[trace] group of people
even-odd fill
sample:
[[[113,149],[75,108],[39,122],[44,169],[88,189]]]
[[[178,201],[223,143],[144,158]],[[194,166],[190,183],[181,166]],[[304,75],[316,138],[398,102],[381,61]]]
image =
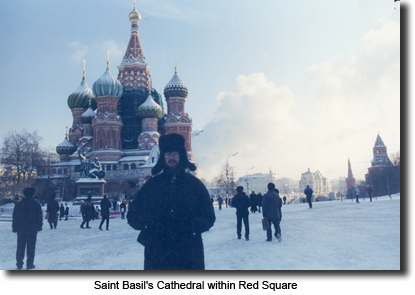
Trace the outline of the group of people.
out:
[[[282,208],[282,200],[279,196],[279,192],[273,183],[269,183],[267,187],[269,191],[262,196],[259,208],[262,207],[262,211],[264,219],[263,220],[267,233],[267,237],[266,241],[272,241],[272,224],[274,227],[274,237],[280,242],[282,241],[280,224],[282,217],[281,206]],[[258,205],[255,193],[252,193],[249,198],[244,191],[242,186],[237,186],[237,194],[233,197],[231,205],[236,208],[237,224],[237,238],[241,240],[242,234],[242,221],[245,229],[245,237],[246,241],[249,241],[250,228],[249,227],[249,208],[251,208],[251,212],[253,212],[252,207],[252,201],[255,201],[254,206]],[[251,198],[253,194],[255,198]]]

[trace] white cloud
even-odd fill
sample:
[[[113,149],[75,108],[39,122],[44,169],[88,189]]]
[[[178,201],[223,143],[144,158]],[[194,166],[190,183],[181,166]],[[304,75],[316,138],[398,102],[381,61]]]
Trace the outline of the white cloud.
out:
[[[296,97],[286,85],[277,86],[260,72],[246,76],[237,76],[237,92],[220,92],[217,98],[219,105],[210,122],[204,128],[204,133],[193,140],[194,159],[199,165],[199,176],[208,179],[216,175],[228,156],[238,151],[238,155],[230,159],[230,163],[236,167],[237,177],[243,176],[248,168],[255,166],[250,172],[268,172],[270,167],[281,177],[290,177],[296,180],[309,168],[313,171],[320,170],[325,177],[334,178],[347,175],[347,158],[350,157],[355,178],[364,178],[372,158],[372,150],[378,131],[388,147],[389,154],[400,150],[400,87],[399,24],[393,21],[385,21],[381,30],[371,30],[366,34],[358,51],[350,60],[345,60],[340,57],[333,58],[324,63],[312,65],[304,71],[304,84],[311,85],[315,92],[307,94],[311,99]]]
[[[198,21],[205,18],[202,12],[191,8],[186,6],[178,5],[177,4],[167,0],[156,0],[158,1],[150,0],[152,1],[147,0],[145,1],[140,1],[140,5],[136,7],[138,11],[145,15],[153,17],[172,20],[189,22]]]

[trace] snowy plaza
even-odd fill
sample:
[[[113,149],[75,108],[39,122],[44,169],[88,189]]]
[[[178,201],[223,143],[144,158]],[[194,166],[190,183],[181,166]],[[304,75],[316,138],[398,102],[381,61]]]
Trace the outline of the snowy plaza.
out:
[[[249,214],[251,232],[249,241],[237,239],[235,209],[223,206],[221,211],[215,203],[216,222],[210,231],[203,233],[206,270],[401,270],[400,257],[400,194],[395,194],[390,196],[379,197],[371,202],[367,199],[358,204],[349,199],[313,203],[313,208],[308,210],[308,204],[283,205],[282,211],[283,217],[281,222],[282,242],[275,240],[266,243],[266,235],[261,226],[262,213]],[[129,226],[126,219],[115,218],[110,220],[110,230],[98,230],[100,219],[90,222],[91,229],[80,229],[81,217],[73,217],[66,221],[59,221],[56,229],[51,230],[45,219],[42,231],[38,233],[35,260],[36,270],[142,270],[144,262],[144,247],[136,241],[139,232]],[[0,223],[0,268],[4,270],[16,270],[15,258],[17,235],[11,231],[11,219],[2,215]]]

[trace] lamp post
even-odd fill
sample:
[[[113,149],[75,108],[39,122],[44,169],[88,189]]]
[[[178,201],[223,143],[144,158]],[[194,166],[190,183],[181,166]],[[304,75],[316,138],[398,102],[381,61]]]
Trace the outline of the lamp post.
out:
[[[256,167],[254,166],[252,167],[247,169],[246,172],[246,178],[247,190],[247,194],[249,194],[249,184],[248,180],[247,175],[248,170],[250,170]]]
[[[233,154],[228,156],[226,162],[226,170],[227,186],[227,196],[229,199],[229,184],[228,169],[229,171],[228,160],[229,158],[234,156],[238,154],[238,152],[237,152]]]

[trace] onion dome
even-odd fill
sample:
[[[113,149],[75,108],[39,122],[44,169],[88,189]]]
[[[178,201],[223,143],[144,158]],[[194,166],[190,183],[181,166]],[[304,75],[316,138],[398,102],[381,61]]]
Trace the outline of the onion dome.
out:
[[[155,118],[159,119],[162,117],[163,113],[161,106],[155,102],[150,92],[146,100],[143,104],[141,104],[137,111],[136,115],[142,118]]]
[[[71,95],[69,95],[67,102],[70,109],[79,108],[87,108],[90,100],[91,100],[92,107],[96,107],[96,102],[92,91],[89,87],[86,82],[85,75],[85,70],[83,73],[83,78],[80,85],[78,87]]]
[[[111,96],[120,98],[122,95],[123,91],[123,87],[119,81],[115,78],[112,75],[109,69],[109,61],[107,61],[107,68],[105,73],[96,81],[94,83],[92,87],[93,93],[95,97],[104,96]]]
[[[92,122],[92,118],[95,117],[95,113],[92,109],[91,104],[86,111],[81,115],[81,120],[82,124],[91,124]]]
[[[139,22],[141,19],[141,15],[136,9],[135,4],[134,2],[134,7],[133,11],[129,14],[129,18],[130,20],[135,19],[137,19]]]
[[[60,155],[69,155],[73,154],[76,150],[76,148],[67,138],[67,136],[65,136],[65,138],[63,142],[59,144],[56,148],[56,152]]]
[[[170,98],[171,97],[177,97],[186,98],[188,94],[188,90],[186,86],[180,79],[177,74],[177,67],[175,67],[175,72],[173,77],[167,85],[165,86],[164,91],[164,95],[166,99]]]

